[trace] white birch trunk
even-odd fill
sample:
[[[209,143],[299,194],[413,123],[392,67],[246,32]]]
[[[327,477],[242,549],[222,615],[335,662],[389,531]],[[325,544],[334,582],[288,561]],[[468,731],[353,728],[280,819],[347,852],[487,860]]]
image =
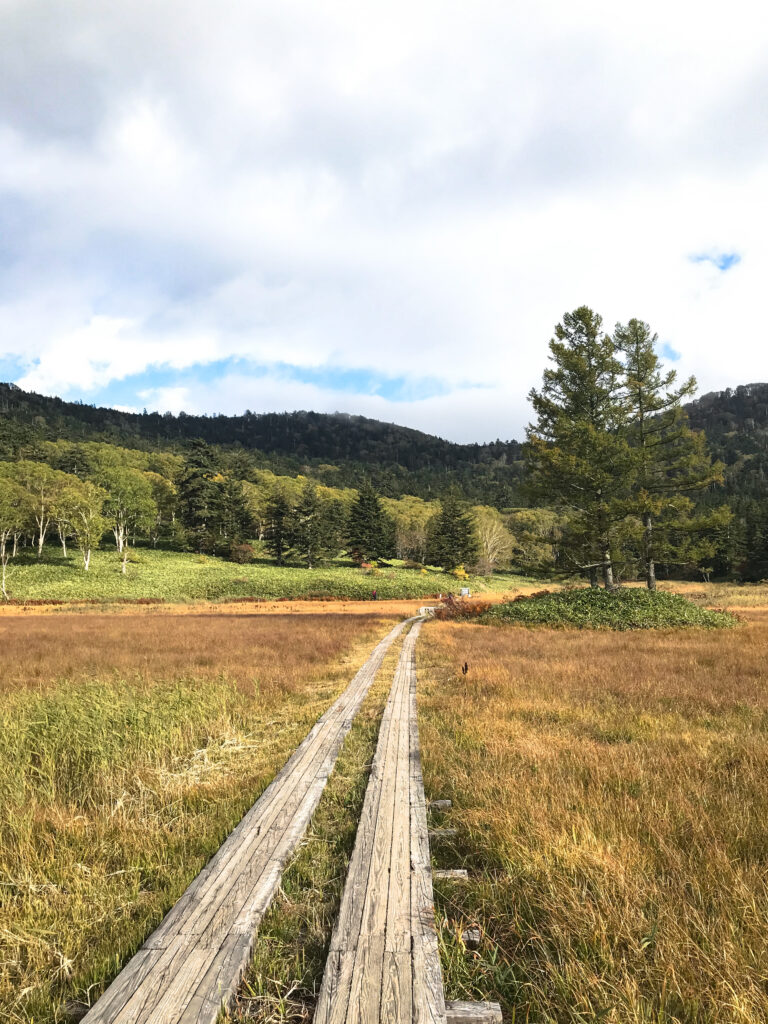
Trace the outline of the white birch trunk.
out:
[[[42,552],[46,534],[50,519],[42,515],[35,517],[38,528],[38,549],[37,556],[39,560],[42,556]]]

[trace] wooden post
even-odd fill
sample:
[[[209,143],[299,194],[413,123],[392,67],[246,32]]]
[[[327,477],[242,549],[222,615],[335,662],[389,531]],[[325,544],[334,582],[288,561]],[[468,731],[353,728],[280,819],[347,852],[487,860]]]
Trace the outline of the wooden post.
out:
[[[452,809],[452,801],[448,799],[438,799],[430,802],[429,807],[430,812],[446,812]]]
[[[492,1002],[470,1001],[447,1001],[446,1006],[446,1014],[447,1024],[502,1024],[502,1016],[500,1004]]]

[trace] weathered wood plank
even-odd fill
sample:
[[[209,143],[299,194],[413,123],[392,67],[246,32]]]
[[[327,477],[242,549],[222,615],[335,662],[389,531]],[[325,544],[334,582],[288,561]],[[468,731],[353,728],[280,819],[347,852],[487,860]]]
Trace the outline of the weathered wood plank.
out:
[[[474,1001],[448,1001],[446,1005],[446,1012],[447,1024],[502,1024],[503,1019],[500,1005],[494,1002]]]
[[[413,644],[410,648],[409,696],[411,821],[412,853],[411,895],[413,938],[413,1020],[416,1024],[445,1024],[445,1008],[443,983],[434,913],[434,902],[428,834],[427,807],[422,774],[416,695],[415,641],[421,626],[417,622]]]
[[[437,869],[433,871],[433,879],[446,880],[450,881],[463,882],[468,880],[468,873],[466,869]]]
[[[415,645],[421,623],[417,622],[404,643],[383,718],[359,828],[315,1014],[315,1024],[403,1024],[416,1021],[426,1024],[445,1024],[445,1009],[434,914],[427,828],[427,808],[422,779],[415,702]]]
[[[316,807],[347,732],[391,644],[408,624],[400,623],[379,643],[366,663],[339,698],[317,722],[288,761],[157,929],[83,1019],[90,1024],[213,1024],[221,1006],[230,1003],[251,954],[255,932],[274,895],[285,866],[295,850]]]

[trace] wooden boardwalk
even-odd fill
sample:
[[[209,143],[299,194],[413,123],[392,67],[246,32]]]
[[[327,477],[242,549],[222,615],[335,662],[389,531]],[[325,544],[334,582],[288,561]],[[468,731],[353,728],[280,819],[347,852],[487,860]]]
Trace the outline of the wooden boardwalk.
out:
[[[213,1024],[222,1006],[230,1004],[250,958],[257,928],[273,897],[286,864],[298,846],[321,795],[345,737],[390,646],[408,623],[400,623],[378,644],[370,658],[330,709],[323,715],[265,791],[162,922],[83,1019],[90,1024]],[[392,907],[392,933],[403,943],[408,930],[403,903]],[[399,838],[398,868],[405,885],[410,872],[400,862],[408,843],[404,832]],[[397,784],[397,805],[408,807],[408,780]],[[413,784],[422,794],[419,814],[424,813],[420,774]],[[407,757],[408,736],[396,741]],[[410,699],[406,678],[403,700]],[[413,658],[413,643],[409,637],[409,658]]]
[[[434,917],[426,806],[422,776],[416,712],[415,644],[422,624],[418,621],[406,638],[382,721],[378,743],[338,919],[332,940],[314,1020],[316,1024],[400,1024],[407,1021],[422,1024],[446,1024],[446,1010]]]

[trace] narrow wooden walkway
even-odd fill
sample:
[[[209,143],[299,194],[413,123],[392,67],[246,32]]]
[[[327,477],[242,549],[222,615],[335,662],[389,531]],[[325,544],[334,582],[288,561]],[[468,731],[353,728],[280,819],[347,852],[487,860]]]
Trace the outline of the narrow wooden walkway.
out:
[[[418,621],[406,638],[383,719],[337,925],[333,935],[314,1020],[316,1024],[400,1024],[404,1022],[446,1024],[446,1013],[434,915],[427,819],[416,714],[415,644],[422,624]]]
[[[161,923],[85,1017],[86,1024],[213,1024],[222,1006],[231,1003],[250,957],[258,925],[270,904],[288,860],[297,847],[314,812],[345,737],[390,646],[408,623],[400,623],[378,644],[368,661],[329,710],[322,716],[266,790]]]

